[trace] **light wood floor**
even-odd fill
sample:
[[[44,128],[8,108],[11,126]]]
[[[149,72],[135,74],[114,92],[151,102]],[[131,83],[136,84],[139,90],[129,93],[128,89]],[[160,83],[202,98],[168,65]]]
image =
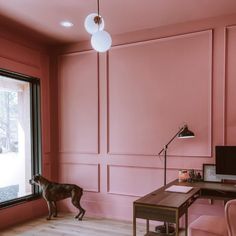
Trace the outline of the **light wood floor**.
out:
[[[60,215],[59,217],[52,220],[48,222],[45,218],[41,218],[18,225],[0,233],[1,236],[16,236],[14,235],[26,236],[73,236],[77,235],[82,236],[132,236],[132,222],[118,221],[106,219],[84,218],[83,221],[78,221],[74,219],[73,215]],[[145,235],[145,229],[144,224],[138,224],[137,231],[137,236],[141,236]]]
[[[82,236],[132,236],[133,229],[132,222],[112,220],[111,219],[95,218],[88,218],[84,217],[83,221],[79,221],[75,219],[73,215],[69,214],[65,215],[61,215],[54,219],[47,222],[46,217],[36,219],[10,228],[4,231],[0,232],[0,236],[16,236],[14,235],[23,236],[73,236],[77,235]],[[144,236],[146,232],[145,224],[143,223],[137,222],[137,236]],[[150,230],[154,230],[155,224],[150,225]],[[184,232],[182,231],[179,236],[184,236]]]

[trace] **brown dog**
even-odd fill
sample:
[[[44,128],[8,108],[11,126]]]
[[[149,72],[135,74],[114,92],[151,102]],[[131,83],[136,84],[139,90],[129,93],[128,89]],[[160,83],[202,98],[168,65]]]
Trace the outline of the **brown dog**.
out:
[[[85,210],[81,207],[80,202],[83,193],[83,189],[76,185],[70,184],[65,184],[55,183],[48,180],[39,174],[34,176],[33,177],[29,182],[31,184],[35,184],[41,187],[42,189],[42,194],[47,203],[48,207],[49,213],[47,220],[51,220],[52,214],[55,218],[57,215],[57,210],[56,201],[71,197],[72,203],[75,207],[79,209],[79,213],[74,217],[81,221],[85,213]]]

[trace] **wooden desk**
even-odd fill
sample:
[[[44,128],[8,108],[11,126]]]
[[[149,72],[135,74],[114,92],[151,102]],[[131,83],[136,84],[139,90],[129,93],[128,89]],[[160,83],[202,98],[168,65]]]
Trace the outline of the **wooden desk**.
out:
[[[216,199],[225,200],[225,201],[236,198],[236,188],[235,184],[223,183],[204,182],[184,183],[178,183],[178,181],[176,180],[171,183],[185,186],[190,186],[200,188],[200,196],[201,198]]]
[[[236,188],[233,184],[213,183],[204,182],[188,183],[180,183],[176,180],[167,185],[137,200],[133,204],[133,236],[136,236],[136,218],[146,219],[146,232],[145,236],[164,235],[149,231],[149,220],[153,220],[174,223],[176,224],[176,231],[175,235],[179,236],[179,218],[185,214],[185,235],[187,236],[188,218],[188,207],[199,197],[214,199],[218,199],[227,200],[231,199],[236,198]],[[172,185],[181,185],[194,187],[191,191],[187,193],[180,193],[166,192],[165,189]]]

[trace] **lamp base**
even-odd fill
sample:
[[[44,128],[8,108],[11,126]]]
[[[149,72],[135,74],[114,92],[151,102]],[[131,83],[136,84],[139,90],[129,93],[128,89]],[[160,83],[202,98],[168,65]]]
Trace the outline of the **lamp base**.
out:
[[[155,227],[155,232],[161,234],[170,235],[175,235],[175,229],[171,224],[170,226],[167,222],[166,224],[160,225]],[[168,226],[168,230],[167,232],[167,228]],[[168,231],[168,234],[167,233]]]

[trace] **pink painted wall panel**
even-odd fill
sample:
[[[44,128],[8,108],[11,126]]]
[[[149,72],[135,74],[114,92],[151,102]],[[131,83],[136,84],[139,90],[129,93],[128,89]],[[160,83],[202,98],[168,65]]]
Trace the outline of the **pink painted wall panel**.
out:
[[[59,148],[60,152],[98,153],[98,75],[97,54],[93,52],[86,52],[84,53],[78,53],[61,56],[59,62],[59,116]]]
[[[50,117],[51,119],[50,113],[51,115],[50,104],[50,89],[49,82],[50,78],[49,71],[50,71],[49,64],[49,56],[44,54],[42,54],[40,59],[41,63],[42,73],[41,78],[41,87],[43,88],[41,91],[41,103],[42,121],[41,119],[42,125],[42,137],[43,135],[42,144],[42,148],[44,153],[50,153],[51,149],[51,122]]]
[[[1,68],[5,68],[7,70],[20,73],[31,76],[37,77],[37,78],[41,76],[41,74],[38,68],[30,66],[25,64],[21,64],[20,62],[14,61],[7,58],[1,57],[0,55],[0,62]]]
[[[176,140],[170,147],[168,153],[174,155],[199,156],[211,156],[211,130],[212,122],[211,118],[212,60],[212,33],[210,30],[201,32],[182,35],[117,47],[113,49],[109,52],[109,145],[110,154],[136,154],[155,155],[178,130],[178,129],[185,121],[196,134],[196,138],[191,140]]]
[[[2,57],[10,60],[19,62],[23,64],[30,65],[31,67],[40,68],[40,52],[24,45],[20,45],[17,43],[16,43],[13,41],[8,40],[4,38],[0,38],[0,43],[1,47],[0,56]]]
[[[236,104],[235,106],[236,98],[236,94],[235,90],[236,86],[236,68],[235,64],[236,60],[236,43],[235,45],[236,37],[236,26],[232,26],[234,27],[230,27],[226,28],[226,62],[227,60],[226,69],[226,92],[225,96],[226,100],[226,114],[225,112],[226,120],[226,144],[231,145],[236,145]]]
[[[99,192],[99,165],[93,164],[73,164],[65,163],[61,165],[60,172],[60,182],[75,184],[79,185],[80,186],[86,191]]]
[[[22,204],[16,205],[16,206],[4,209],[1,209],[0,216],[0,230],[7,227],[20,223],[23,221],[31,220],[34,218],[44,216],[47,211],[47,206],[45,200],[40,199],[38,200],[32,201]]]
[[[51,166],[49,162],[45,163],[44,162],[42,172],[44,177],[50,180],[51,178]]]
[[[110,165],[108,168],[108,192],[115,194],[135,196],[142,196],[149,193],[162,186],[163,186],[163,179],[164,173],[163,169],[151,167],[147,168],[143,167],[123,166],[118,166]],[[168,175],[167,173],[168,178],[167,180],[168,182],[177,178],[178,174],[178,170],[168,170]]]

